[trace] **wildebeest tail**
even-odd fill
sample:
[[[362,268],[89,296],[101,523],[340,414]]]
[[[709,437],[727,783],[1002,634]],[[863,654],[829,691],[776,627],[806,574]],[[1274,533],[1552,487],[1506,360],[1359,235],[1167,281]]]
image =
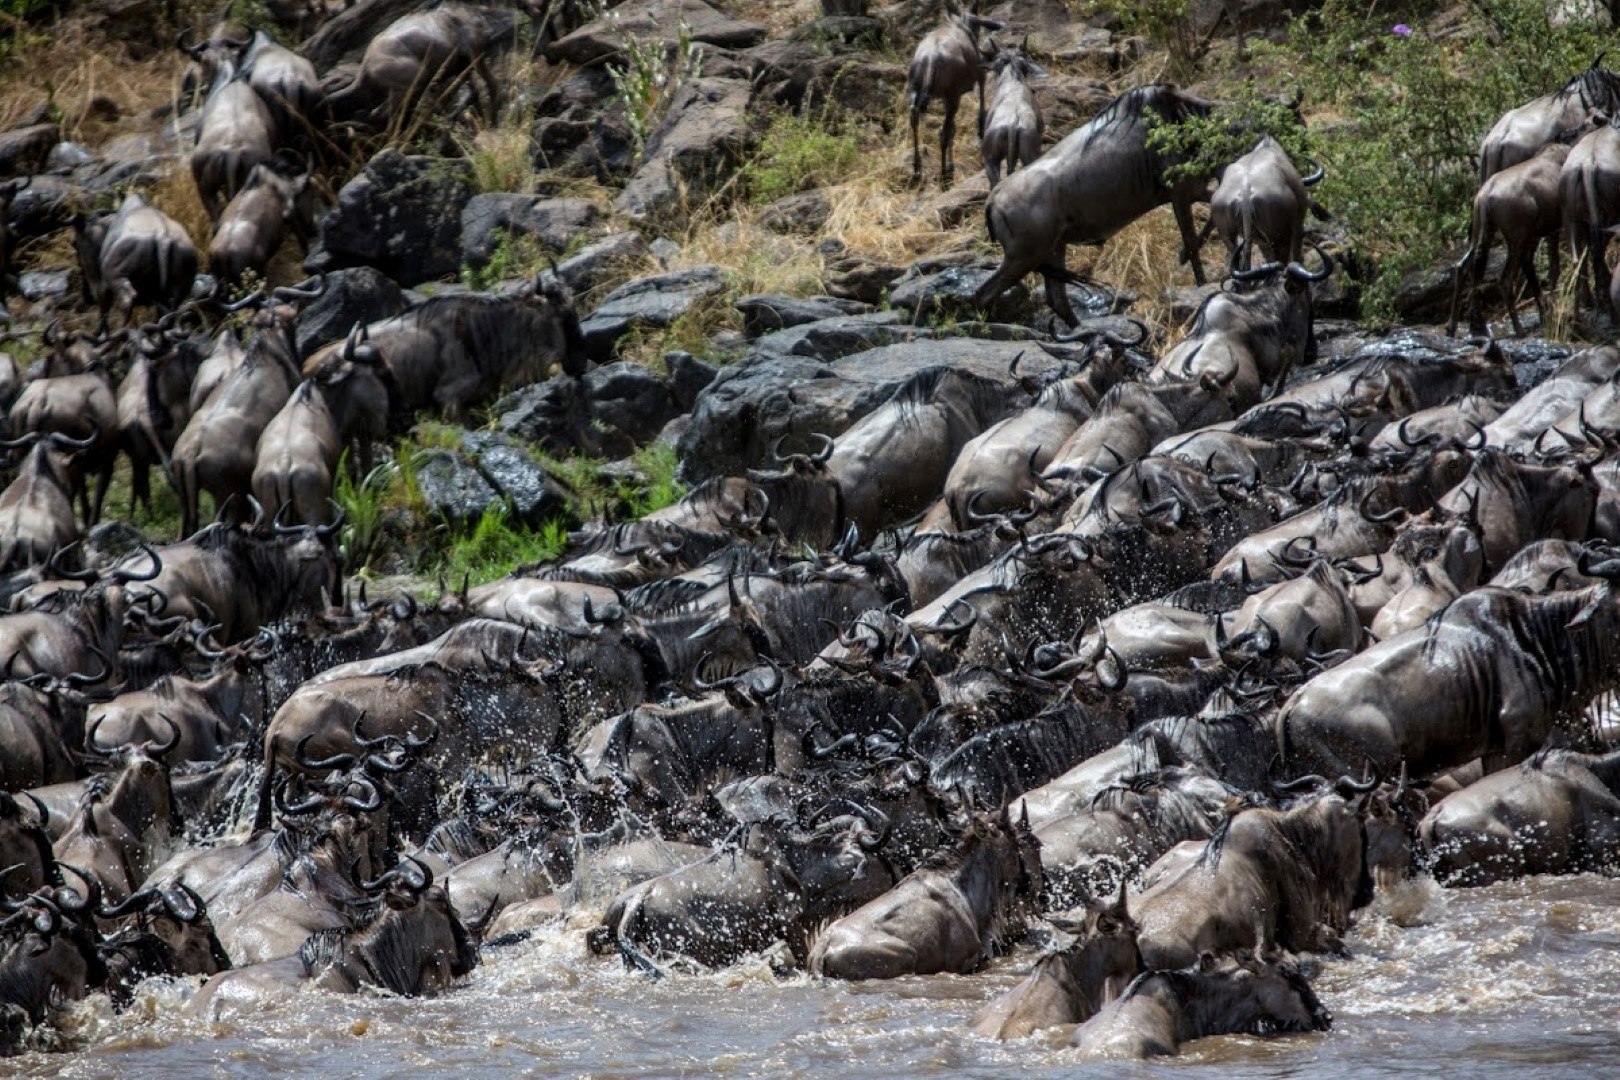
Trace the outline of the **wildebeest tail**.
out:
[[[926,112],[931,99],[931,89],[934,79],[934,59],[928,56],[908,71],[906,98],[909,110],[914,115]]]

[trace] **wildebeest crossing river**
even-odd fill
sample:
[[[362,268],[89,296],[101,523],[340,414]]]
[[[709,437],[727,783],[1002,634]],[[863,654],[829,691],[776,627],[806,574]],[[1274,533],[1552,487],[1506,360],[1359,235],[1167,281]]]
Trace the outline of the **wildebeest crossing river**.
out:
[[[671,976],[658,983],[587,955],[579,921],[491,953],[462,989],[432,1000],[293,992],[257,1015],[219,1025],[179,1017],[188,986],[149,982],[133,1008],[115,1017],[102,997],[80,1004],[62,1026],[92,1045],[80,1053],[31,1056],[6,1063],[23,1075],[72,1077],[320,1075],[334,1079],[400,1076],[986,1076],[1114,1076],[1119,1063],[1078,1061],[1060,1029],[1021,1043],[996,1043],[964,1033],[964,1020],[985,1001],[1013,984],[1032,959],[1027,949],[1002,958],[984,975],[916,977],[866,984],[775,977],[765,957],[713,974]],[[1282,1040],[1224,1037],[1198,1042],[1172,1062],[1132,1065],[1132,1076],[1452,1076],[1517,1078],[1610,1075],[1620,1066],[1620,964],[1620,882],[1588,876],[1525,879],[1480,889],[1443,892],[1423,879],[1377,901],[1347,940],[1355,958],[1322,962],[1314,985],[1336,1017],[1332,1031]]]

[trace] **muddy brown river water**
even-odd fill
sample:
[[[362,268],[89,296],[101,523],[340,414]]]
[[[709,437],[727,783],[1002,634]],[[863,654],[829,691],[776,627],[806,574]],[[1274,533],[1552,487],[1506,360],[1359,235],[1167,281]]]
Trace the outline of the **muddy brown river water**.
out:
[[[857,985],[774,977],[764,959],[715,974],[673,975],[656,984],[585,952],[581,930],[592,920],[583,916],[516,946],[487,950],[483,966],[451,994],[426,1000],[304,992],[271,1001],[263,1011],[219,1024],[181,1017],[190,985],[148,985],[130,1012],[114,1017],[103,1001],[83,1003],[65,1021],[83,1049],[0,1062],[0,1072],[43,1077],[266,1077],[317,1074],[324,1079],[451,1076],[614,1077],[746,1076],[935,1077],[1066,1076],[1420,1076],[1528,1078],[1620,1075],[1620,880],[1584,877],[1531,879],[1478,890],[1442,891],[1426,880],[1410,884],[1365,912],[1349,940],[1355,958],[1322,963],[1315,989],[1336,1016],[1331,1033],[1278,1039],[1222,1038],[1193,1043],[1179,1059],[1142,1065],[1086,1062],[1064,1047],[1065,1032],[1000,1046],[965,1034],[963,1025],[980,1004],[1015,981],[1034,954],[1014,953],[980,975],[923,977]]]

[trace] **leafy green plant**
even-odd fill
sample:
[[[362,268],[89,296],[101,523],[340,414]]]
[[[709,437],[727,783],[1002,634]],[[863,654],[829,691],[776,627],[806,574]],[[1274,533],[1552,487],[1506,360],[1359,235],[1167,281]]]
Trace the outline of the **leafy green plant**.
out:
[[[531,529],[511,519],[509,509],[503,504],[496,504],[487,509],[469,533],[452,538],[434,570],[448,582],[459,584],[464,579],[474,586],[504,576],[518,566],[557,559],[565,549],[567,541],[567,525],[560,521],[547,522],[537,529]]]
[[[830,117],[782,113],[775,117],[763,136],[759,150],[743,167],[743,175],[749,197],[756,203],[768,203],[799,192],[838,183],[849,175],[861,162],[861,147],[854,135],[840,129]]]
[[[615,98],[623,107],[627,123],[639,154],[644,151],[646,140],[663,116],[671,99],[682,84],[696,75],[703,56],[702,48],[692,38],[689,26],[684,21],[680,24],[674,50],[669,53],[659,41],[643,41],[627,35],[622,59],[608,67],[615,89]]]
[[[369,566],[381,543],[387,511],[397,499],[402,486],[398,466],[391,460],[380,463],[358,480],[353,477],[346,450],[335,476],[333,498],[344,513],[343,545],[350,570],[360,570]]]
[[[517,278],[532,279],[546,264],[546,253],[532,237],[511,234],[500,229],[498,239],[487,264],[477,268],[464,264],[459,273],[460,282],[468,288],[481,291],[490,289],[502,281]]]
[[[1263,136],[1272,136],[1297,161],[1307,155],[1307,132],[1291,102],[1263,96],[1252,87],[1222,104],[1207,117],[1193,116],[1174,124],[1161,122],[1157,116],[1151,116],[1147,147],[1176,162],[1166,172],[1166,179],[1173,183],[1192,178],[1214,176],[1222,166],[1249,152]]]
[[[1192,70],[1208,49],[1208,37],[1200,33],[1193,17],[1193,0],[1088,0],[1084,7],[1088,15],[1111,11],[1117,16],[1123,29],[1167,50],[1174,68],[1184,72]]]

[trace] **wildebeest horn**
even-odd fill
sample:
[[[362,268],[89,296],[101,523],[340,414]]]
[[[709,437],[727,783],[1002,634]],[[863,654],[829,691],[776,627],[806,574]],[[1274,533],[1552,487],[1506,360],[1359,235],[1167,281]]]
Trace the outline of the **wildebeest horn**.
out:
[[[358,786],[370,793],[368,798],[360,798],[350,795],[345,795],[342,800],[345,805],[361,813],[373,813],[382,806],[382,794],[379,788],[368,777],[361,775],[351,781],[352,785]]]
[[[1321,181],[1325,175],[1325,170],[1321,163],[1309,158],[1302,158],[1302,160],[1308,161],[1315,166],[1314,171],[1300,178],[1302,185],[1308,187],[1313,186]]]
[[[346,510],[339,505],[335,500],[329,498],[327,501],[335,512],[331,521],[324,525],[318,525],[314,527],[315,535],[323,539],[339,531],[344,525],[346,518]]]
[[[148,544],[144,542],[138,545],[138,550],[147,556],[152,564],[151,570],[143,574],[121,567],[116,567],[111,570],[111,575],[116,579],[124,583],[145,582],[154,580],[161,574],[163,567],[162,559],[154,549]]]
[[[1368,508],[1377,489],[1369,489],[1358,502],[1357,510],[1365,520],[1374,523],[1384,523],[1392,520],[1404,513],[1404,508],[1398,505],[1383,513],[1374,513]]]
[[[969,631],[977,621],[978,611],[972,604],[961,598],[956,598],[947,608],[931,629],[947,637],[957,637]],[[952,614],[957,611],[959,606],[967,609],[966,615],[951,620]]]
[[[179,745],[182,735],[180,727],[168,716],[160,713],[157,718],[164,722],[170,728],[170,736],[167,742],[160,744],[146,743],[145,752],[149,757],[160,760],[175,749]]]
[[[308,757],[306,749],[308,743],[316,736],[314,732],[301,737],[295,747],[294,756],[295,760],[301,767],[311,770],[331,770],[346,769],[354,765],[357,759],[352,753],[339,753],[325,759],[316,760]]]
[[[1271,786],[1274,791],[1280,794],[1294,794],[1318,789],[1328,783],[1321,775],[1309,774],[1290,781],[1284,782],[1273,781]]]
[[[365,750],[369,750],[393,745],[397,742],[397,738],[391,734],[373,738],[369,738],[363,735],[361,727],[368,714],[363,710],[353,723],[351,730],[351,736],[356,744]]]
[[[318,793],[312,794],[299,802],[294,803],[287,801],[295,778],[289,777],[278,785],[274,793],[275,803],[283,816],[299,816],[317,811],[324,804],[324,798]]]
[[[417,895],[432,887],[434,880],[432,869],[413,855],[407,855],[397,868],[401,873],[401,879],[407,891]],[[414,869],[414,873],[406,873],[407,864]]]
[[[1336,791],[1347,799],[1352,794],[1365,794],[1375,789],[1381,783],[1381,779],[1369,770],[1369,774],[1365,779],[1358,781],[1351,777],[1345,776],[1338,778],[1333,785]]]
[[[48,806],[32,792],[25,792],[21,794],[30,800],[34,805],[39,818],[38,824],[42,828],[49,829],[50,813]]]
[[[115,904],[100,907],[97,914],[103,919],[115,919],[139,911],[144,911],[152,905],[153,901],[161,899],[161,895],[155,887],[146,887],[132,893],[122,901]]]
[[[1308,270],[1300,264],[1292,262],[1287,265],[1287,273],[1296,280],[1311,283],[1323,281],[1330,276],[1334,268],[1333,260],[1320,246],[1313,243],[1312,247],[1322,262],[1322,268],[1314,273]]]
[[[61,432],[52,432],[45,436],[52,444],[77,450],[84,450],[93,447],[100,440],[101,432],[99,425],[92,424],[91,434],[84,437],[76,439]]]
[[[217,648],[204,644],[220,627],[219,623],[205,628],[193,637],[193,649],[202,659],[216,661],[226,656],[226,651],[222,648]]]
[[[440,726],[438,721],[421,710],[415,710],[415,715],[428,723],[429,729],[428,733],[424,738],[419,739],[408,733],[403,738],[404,746],[413,753],[418,753],[434,744],[440,733]]]
[[[80,912],[99,907],[102,899],[102,887],[100,881],[75,865],[58,861],[57,866],[79,878],[83,886],[82,892],[63,887],[56,894],[61,907],[72,912]],[[70,901],[63,896],[70,893],[77,898]]]
[[[326,292],[328,283],[326,274],[323,272],[310,279],[315,283],[310,286],[284,286],[276,288],[273,292],[275,298],[281,300],[302,300],[318,298]]]
[[[1620,580],[1620,558],[1599,558],[1596,553],[1588,550],[1580,552],[1577,558],[1577,567],[1582,574],[1591,577],[1603,578],[1611,581]]]
[[[206,905],[201,896],[188,885],[182,882],[161,891],[165,908],[173,918],[187,925],[196,925],[206,914]]]

